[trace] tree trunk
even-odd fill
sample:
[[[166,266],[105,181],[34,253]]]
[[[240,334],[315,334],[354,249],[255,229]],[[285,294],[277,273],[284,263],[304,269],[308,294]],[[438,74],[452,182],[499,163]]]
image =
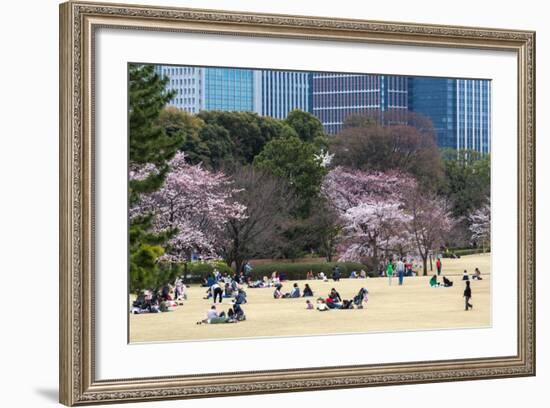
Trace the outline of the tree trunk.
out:
[[[239,274],[243,264],[243,260],[239,258],[236,257],[235,261],[235,265],[236,273]]]
[[[188,276],[188,262],[184,262],[184,281],[187,282]]]
[[[188,261],[184,262],[184,281],[187,282],[188,280],[189,266],[188,266],[192,259],[192,252],[190,249],[187,254],[186,253]]]
[[[333,255],[332,252],[332,245],[330,239],[325,243],[326,257],[328,263],[332,262]]]
[[[376,276],[378,276],[379,261],[378,256],[378,251],[376,243],[376,241],[373,247],[373,260],[375,269],[374,273],[375,271]]]
[[[423,266],[423,276],[427,276],[427,255],[422,254]]]

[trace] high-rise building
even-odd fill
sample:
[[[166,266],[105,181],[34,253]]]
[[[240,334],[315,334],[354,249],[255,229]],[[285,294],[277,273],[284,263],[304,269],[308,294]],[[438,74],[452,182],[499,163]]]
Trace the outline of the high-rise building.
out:
[[[196,113],[203,110],[249,111],[283,120],[294,109],[300,109],[314,114],[322,123],[326,132],[333,134],[340,131],[347,117],[353,114],[375,114],[379,112],[393,112],[405,114],[408,110],[419,113],[431,119],[435,130],[438,146],[444,148],[471,149],[484,153],[490,152],[491,130],[491,83],[487,80],[411,77],[363,74],[317,73],[295,71],[257,70],[233,68],[209,68],[174,66],[156,66],[157,72],[170,78],[166,88],[177,92],[170,104],[191,113]]]
[[[373,114],[377,112],[393,111],[398,112],[406,112],[408,108],[408,90],[406,77],[377,75],[326,73],[315,73],[312,75],[313,101],[312,112],[322,123],[326,132],[334,134],[341,130],[346,118],[353,114]]]
[[[482,153],[489,153],[491,140],[491,84],[489,80],[434,78],[410,77],[409,81],[409,110],[419,113],[431,119],[435,130],[438,146],[444,148],[451,148],[459,150],[469,149],[478,151]]]
[[[308,72],[288,71],[260,70],[262,71],[255,71],[255,97],[256,105],[254,110],[258,113],[264,116],[269,116],[280,119],[284,119],[293,109],[298,109],[312,113],[312,74]]]
[[[254,111],[254,71],[249,69],[227,68],[205,68],[205,84],[204,91],[205,99],[204,110],[210,110],[237,111]]]
[[[176,91],[176,96],[168,103],[190,113],[197,113],[204,108],[204,69],[196,67],[174,66],[156,66],[155,69],[158,74],[168,77],[167,90]]]

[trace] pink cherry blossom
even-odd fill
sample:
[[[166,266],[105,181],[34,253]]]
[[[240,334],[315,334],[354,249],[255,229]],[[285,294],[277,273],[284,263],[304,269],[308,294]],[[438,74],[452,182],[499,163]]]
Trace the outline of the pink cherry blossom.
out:
[[[155,232],[176,231],[175,235],[170,239],[168,250],[164,258],[174,261],[182,261],[189,258],[191,251],[199,251],[205,257],[213,257],[217,255],[216,251],[217,241],[220,236],[220,232],[226,222],[231,219],[242,219],[245,215],[246,207],[234,200],[233,195],[238,191],[231,188],[231,182],[227,176],[220,172],[214,173],[203,168],[200,164],[192,165],[186,162],[184,153],[179,152],[169,163],[170,170],[161,189],[150,194],[142,195],[139,203],[130,209],[130,216],[149,214],[154,214],[153,225]],[[145,170],[135,170],[134,177],[138,176]],[[155,170],[148,168],[148,173]]]

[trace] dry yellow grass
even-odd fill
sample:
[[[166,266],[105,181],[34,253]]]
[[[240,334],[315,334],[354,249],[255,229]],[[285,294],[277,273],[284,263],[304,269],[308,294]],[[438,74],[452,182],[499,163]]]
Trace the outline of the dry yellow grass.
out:
[[[248,320],[236,324],[196,325],[197,321],[203,319],[212,302],[203,298],[205,289],[196,285],[188,289],[189,300],[172,312],[154,314],[130,315],[130,342],[174,341],[274,336],[289,336],[386,331],[485,327],[491,325],[490,296],[490,255],[472,255],[456,260],[444,259],[442,275],[448,276],[455,282],[452,288],[430,288],[428,283],[429,277],[406,277],[403,286],[398,286],[397,278],[393,278],[393,285],[389,286],[387,278],[343,279],[339,282],[306,281],[298,281],[301,289],[308,282],[314,291],[315,298],[308,298],[314,302],[317,296],[326,297],[331,288],[335,287],[344,299],[351,299],[363,285],[369,289],[369,301],[364,309],[320,311],[305,309],[305,299],[272,299],[273,288],[247,289],[248,303],[243,306]],[[483,281],[471,281],[474,309],[466,312],[464,308],[462,272],[465,268],[471,274],[475,267],[479,267],[483,275]],[[232,304],[225,298],[222,304],[217,306],[218,310],[227,310]],[[283,292],[289,292],[294,281],[284,283]]]

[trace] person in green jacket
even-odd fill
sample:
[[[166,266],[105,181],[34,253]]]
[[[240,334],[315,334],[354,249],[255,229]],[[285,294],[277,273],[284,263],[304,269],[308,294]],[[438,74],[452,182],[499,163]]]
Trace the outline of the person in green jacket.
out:
[[[388,262],[386,270],[386,275],[388,276],[389,280],[389,284],[391,287],[392,283],[392,279],[394,271],[392,261]]]
[[[430,286],[431,287],[435,287],[439,286],[439,283],[437,281],[437,275],[433,275],[429,282]]]

